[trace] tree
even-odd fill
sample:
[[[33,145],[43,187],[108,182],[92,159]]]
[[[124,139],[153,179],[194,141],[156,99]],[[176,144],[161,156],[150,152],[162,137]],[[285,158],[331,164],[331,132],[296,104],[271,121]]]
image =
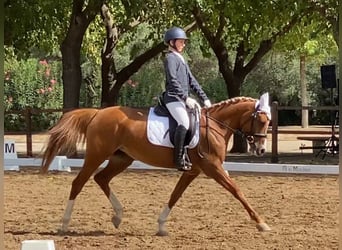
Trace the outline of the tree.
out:
[[[257,65],[266,54],[271,50],[277,39],[286,35],[302,18],[310,13],[311,7],[306,4],[296,2],[290,3],[286,0],[272,1],[256,1],[252,0],[236,1],[193,1],[189,0],[181,6],[184,11],[188,5],[187,12],[183,12],[189,19],[189,13],[192,13],[198,25],[209,45],[218,59],[219,69],[226,84],[228,95],[230,98],[241,95],[241,87],[246,77]],[[247,148],[247,144],[238,136],[234,136],[234,145],[231,152],[246,152]]]
[[[68,12],[70,7],[69,1],[38,0],[36,1],[6,0],[4,3],[4,13],[5,17],[4,28],[4,46],[12,46],[15,50],[16,55],[20,58],[26,58],[33,55],[38,57],[55,56],[58,54],[59,46],[63,38],[66,28]]]
[[[109,2],[109,6],[112,10],[115,22],[107,24],[107,45],[112,47],[110,39],[114,39],[114,47],[102,51],[103,67],[103,102],[104,106],[115,104],[122,84],[127,80],[147,61],[161,52],[164,48],[161,37],[165,29],[172,21],[176,19],[172,9],[168,7],[169,3],[154,0],[144,1],[128,1],[124,0],[100,1],[92,0],[88,1],[80,0],[73,0],[71,5],[69,1],[62,1],[40,0],[33,3],[16,0],[12,1],[5,1],[6,25],[6,44],[15,48],[16,53],[26,57],[33,56],[44,58],[52,56],[62,59],[63,69],[62,76],[64,88],[63,95],[63,107],[68,108],[79,108],[80,90],[83,79],[82,75],[81,64],[84,58],[99,62],[99,42],[102,32],[99,17],[102,4]],[[146,24],[153,28],[145,38],[147,46],[145,51],[135,56],[131,62],[123,68],[115,67],[113,55],[118,43],[120,48],[132,42],[128,39],[133,36],[136,31],[137,24]],[[116,35],[110,32],[116,29]],[[107,20],[110,15],[103,15]],[[108,57],[108,53],[113,53]]]
[[[298,97],[300,98],[303,106],[308,106],[310,102],[308,94],[306,75],[306,65],[308,61],[313,60],[317,61],[317,68],[324,62],[323,60],[335,51],[336,53],[336,48],[331,29],[329,26],[327,21],[322,21],[321,17],[314,12],[310,17],[303,18],[302,22],[296,25],[295,28],[290,31],[288,35],[279,41],[275,46],[275,50],[285,53],[291,51],[291,55],[299,59],[300,63],[300,67],[299,69],[301,90]],[[302,127],[308,127],[309,123],[309,114],[308,110],[302,110]]]
[[[104,1],[96,0],[84,1],[86,0],[73,0],[72,12],[70,18],[69,26],[64,40],[61,45],[62,60],[63,68],[63,73],[62,77],[64,86],[63,99],[63,108],[79,108],[80,87],[82,82],[82,76],[80,62],[80,56],[82,43],[84,35],[89,25],[100,12],[101,7]]]
[[[63,74],[63,82],[64,86],[63,93],[63,105],[67,108],[74,108],[78,107],[80,87],[82,79],[81,76],[80,62],[81,46],[85,31],[90,23],[99,12],[101,1],[95,1],[74,0],[71,8],[70,1],[62,1],[42,0],[30,2],[16,0],[12,1],[4,1],[6,18],[5,25],[5,45],[14,47],[16,54],[22,57],[28,57],[32,56],[40,58],[52,57],[60,59],[59,48],[62,54]],[[69,28],[67,19],[70,16]],[[70,14],[70,8],[72,13]]]
[[[112,106],[116,104],[118,100],[120,90],[122,86],[134,73],[138,71],[141,66],[149,60],[159,54],[165,47],[163,43],[160,43],[154,46],[135,58],[133,61],[124,67],[118,72],[115,65],[114,54],[114,50],[117,44],[119,39],[122,35],[121,31],[122,32],[133,29],[135,26],[141,24],[138,21],[134,23],[124,26],[123,24],[119,25],[115,25],[111,14],[107,6],[103,5],[101,9],[101,14],[106,30],[106,37],[104,46],[101,52],[102,64],[101,68],[102,84],[101,106],[105,107],[108,106]]]
[[[339,33],[339,20],[338,9],[339,1],[337,0],[307,0],[309,5],[312,6],[313,10],[318,13],[320,14],[321,20],[321,24],[325,24],[327,29],[331,29],[332,31],[333,37],[338,47]]]
[[[114,24],[112,16],[107,6],[103,5],[101,9],[101,14],[106,30],[106,37],[104,46],[101,52],[102,64],[101,68],[102,82],[102,87],[101,106],[113,106],[117,103],[122,85],[148,61],[163,51],[166,47],[163,42],[157,42],[159,39],[153,42],[151,46],[138,54],[139,55],[134,55],[134,59],[120,70],[119,71],[115,65],[114,51],[118,42],[120,37],[122,37],[123,33],[131,30],[141,23],[137,20],[131,23],[124,22],[120,24]],[[186,32],[190,32],[194,27],[195,23],[191,24],[185,28]],[[152,29],[153,34],[156,29]],[[127,8],[132,11],[131,7]],[[145,19],[142,16],[141,19]]]
[[[66,37],[62,44],[61,49],[63,57],[63,81],[65,85],[64,107],[69,108],[73,108],[78,107],[79,92],[81,84],[80,53],[83,38],[88,26],[94,21],[96,15],[101,12],[102,19],[105,25],[106,31],[106,42],[101,52],[102,66],[101,65],[102,87],[101,106],[108,106],[115,105],[118,99],[120,88],[143,64],[158,54],[164,49],[164,45],[159,42],[156,45],[155,40],[160,37],[155,35],[155,31],[161,28],[164,22],[160,22],[160,16],[173,17],[169,13],[169,9],[164,7],[169,3],[166,3],[154,0],[144,1],[137,1],[113,0],[108,8],[104,1],[90,1],[85,4],[85,1],[78,0],[74,0],[70,24]],[[147,23],[157,26],[147,39],[153,38],[154,44],[144,52],[134,58],[131,63],[118,71],[115,64],[114,55],[114,51],[117,45],[125,35],[129,37],[130,32],[135,33],[135,27],[142,23]],[[109,10],[111,7],[114,11],[114,19]],[[155,8],[159,6],[162,8]]]

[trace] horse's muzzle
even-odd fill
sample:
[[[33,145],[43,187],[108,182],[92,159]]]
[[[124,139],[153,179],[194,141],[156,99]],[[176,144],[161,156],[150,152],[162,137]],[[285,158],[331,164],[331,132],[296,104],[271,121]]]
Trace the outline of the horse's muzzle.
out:
[[[265,154],[266,150],[265,145],[263,144],[258,143],[254,142],[253,143],[249,143],[249,151],[252,155],[259,156],[263,156]]]
[[[256,152],[257,155],[260,156],[264,155],[266,150],[264,149],[266,148],[259,148],[261,149],[257,149]]]

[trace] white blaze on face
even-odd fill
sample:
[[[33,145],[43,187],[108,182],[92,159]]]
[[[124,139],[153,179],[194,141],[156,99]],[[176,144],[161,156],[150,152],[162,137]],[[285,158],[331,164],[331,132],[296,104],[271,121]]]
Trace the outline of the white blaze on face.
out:
[[[253,155],[258,155],[258,156],[262,155],[266,152],[267,148],[267,137],[260,137],[254,136],[254,142],[252,143],[248,143],[249,149],[249,153]]]
[[[249,153],[253,155],[261,156],[262,155],[266,152],[267,148],[267,138],[260,138],[254,137],[254,143],[248,144],[249,148]]]
[[[264,138],[260,140],[259,143],[258,147],[257,147],[259,151],[259,153],[264,154],[266,152],[267,146],[267,138]]]

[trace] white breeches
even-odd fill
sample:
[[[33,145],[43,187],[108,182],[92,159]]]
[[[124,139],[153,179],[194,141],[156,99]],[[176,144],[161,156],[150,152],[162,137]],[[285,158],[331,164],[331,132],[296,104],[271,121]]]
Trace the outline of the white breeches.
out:
[[[186,109],[185,103],[183,102],[169,102],[171,103],[167,103],[166,106],[169,111],[174,119],[176,120],[178,125],[182,125],[187,129],[189,129],[190,124],[188,115]]]

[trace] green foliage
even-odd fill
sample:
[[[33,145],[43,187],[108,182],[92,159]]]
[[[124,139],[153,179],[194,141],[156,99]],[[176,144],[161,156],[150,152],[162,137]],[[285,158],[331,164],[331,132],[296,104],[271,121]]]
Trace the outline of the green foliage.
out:
[[[13,50],[6,48],[6,55],[4,69],[5,80],[4,83],[4,102],[5,110],[24,110],[29,107],[38,109],[61,108],[62,98],[61,70],[60,62],[49,62],[45,59],[39,60],[35,58],[31,58],[26,60],[16,58],[13,54]],[[40,117],[35,117],[33,121],[33,127],[39,130],[51,126],[60,115],[54,114],[41,114]],[[22,129],[22,119],[17,115],[10,115],[5,117],[5,129]]]
[[[16,54],[22,57],[27,57],[35,53],[41,54],[43,52],[44,54],[49,53],[54,54],[58,52],[59,46],[65,34],[67,27],[72,4],[71,1],[38,0],[32,1],[12,0],[4,2],[4,13],[5,17],[4,30],[5,45],[15,47]]]
[[[245,48],[245,50],[249,53],[245,55],[251,57],[260,46],[261,41],[271,39],[277,33],[282,31],[287,24],[295,17],[300,15],[308,7],[307,3],[300,1],[290,1],[285,0],[269,1],[257,1],[253,0],[231,1],[220,0],[218,1],[178,0],[176,8],[183,18],[189,18],[192,14],[192,10],[196,4],[201,10],[206,27],[215,39],[221,39],[225,41],[225,45],[231,55],[242,40]],[[223,32],[216,32],[221,28]]]
[[[143,107],[154,106],[157,102],[157,98],[162,92],[164,88],[164,74],[161,61],[157,59],[147,64],[129,80],[125,83],[121,89],[120,93],[119,102],[120,105],[138,107]]]
[[[228,99],[226,86],[222,76],[219,71],[217,61],[212,51],[210,50],[203,51],[203,49],[206,45],[206,41],[200,39],[201,35],[197,32],[193,32],[189,37],[191,37],[186,47],[185,56],[190,66],[192,72],[210,99],[213,103]]]
[[[289,31],[287,35],[278,40],[274,47],[278,51],[286,52],[291,51],[292,55],[298,56],[299,55],[312,56],[319,57],[324,60],[324,58],[332,54],[337,54],[337,46],[333,36],[332,30],[327,21],[322,21],[320,16],[316,13],[314,13],[307,17],[302,18],[300,22],[296,24],[294,28]]]
[[[164,89],[165,79],[163,64],[164,57],[161,56],[148,63],[125,83],[120,92],[119,105],[142,107],[155,105],[157,96],[161,94]],[[208,95],[212,102],[218,102],[227,99],[227,93],[225,85],[220,73],[219,74],[217,62],[212,54],[208,56],[203,56],[200,46],[202,46],[203,39],[197,39],[201,36],[197,33],[194,33],[186,47],[184,56],[189,63],[192,72],[204,90]],[[120,51],[120,52],[116,57],[117,61],[125,65],[135,56],[142,52],[147,46],[149,45],[143,42],[144,36],[148,30],[142,26],[138,28],[137,37],[133,39],[133,41]]]
[[[301,106],[301,91],[299,75],[299,57],[297,58],[283,54],[274,52],[274,53],[269,54],[247,78],[242,88],[243,95],[250,96],[257,98],[264,92],[270,92],[271,101],[277,101],[280,106]],[[331,64],[336,63],[337,58],[329,58],[331,59],[326,61],[319,61],[311,60],[307,65],[306,77],[308,93],[308,105],[315,106],[327,106],[332,105],[330,89],[328,90],[322,89],[320,74],[320,66],[323,64]],[[301,111],[279,111],[279,125],[287,125],[294,124],[299,125],[301,122]],[[310,124],[330,124],[330,116],[329,112],[323,111],[319,111],[315,112],[310,112]]]
[[[218,34],[217,39],[223,39],[229,55],[229,62],[233,71],[237,44],[243,40],[245,49],[244,66],[259,47],[261,41],[280,31],[288,21],[310,5],[307,1],[257,1],[253,0],[231,1],[196,0],[158,1],[154,0],[136,1],[125,1],[116,0],[108,2],[118,34],[119,41],[115,50],[115,64],[118,71],[128,64],[153,44],[161,41],[164,31],[172,25],[185,26],[193,21],[192,8],[196,2],[202,10],[206,25],[213,35]],[[60,108],[62,104],[61,66],[59,62],[48,59],[46,64],[42,58],[59,55],[59,47],[67,30],[73,1],[53,1],[49,0],[29,1],[5,1],[5,44],[14,46],[15,50],[6,48],[5,69],[5,93],[4,100],[6,110],[11,109],[23,110],[27,107],[46,108]],[[335,58],[330,55],[337,52],[331,34],[331,24],[315,13],[307,17],[301,18],[301,22],[282,40],[278,40],[275,52],[264,59],[261,63],[249,76],[242,87],[242,95],[257,97],[266,90],[282,105],[300,105],[300,97],[298,55],[303,52],[310,56],[307,68],[307,76],[310,105],[322,105],[324,100],[329,99],[329,94],[322,90],[319,75],[319,65],[327,63],[335,63]],[[100,52],[103,45],[104,31],[101,18],[97,16],[95,20],[89,27],[83,40],[81,62],[83,82],[81,92],[80,106],[99,106],[101,93]],[[227,88],[218,69],[217,61],[208,43],[199,32],[194,32],[191,36],[185,56],[189,62],[193,73],[213,103],[227,98]],[[160,94],[164,87],[164,75],[161,58],[157,57],[139,70],[121,89],[119,104],[131,106],[154,106],[156,96]],[[317,7],[325,8],[330,17],[336,17],[337,0],[322,0],[309,2]],[[38,129],[48,127],[56,118],[43,114],[34,116],[34,127]],[[15,115],[6,115],[6,127],[22,129],[23,119]],[[222,33],[217,33],[221,17],[224,22]],[[50,92],[52,75],[57,82]],[[284,117],[283,121],[291,122],[292,114]],[[45,75],[49,68],[51,76]],[[91,1],[84,1],[86,6]],[[322,118],[317,122],[324,122]]]

